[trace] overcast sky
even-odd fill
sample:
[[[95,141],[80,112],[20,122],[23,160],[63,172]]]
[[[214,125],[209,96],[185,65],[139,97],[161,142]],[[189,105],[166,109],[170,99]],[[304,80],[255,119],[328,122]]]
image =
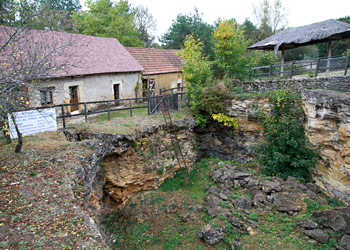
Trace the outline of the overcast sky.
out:
[[[164,34],[176,18],[177,14],[188,14],[194,11],[195,6],[203,15],[203,19],[208,23],[213,24],[218,18],[225,19],[235,18],[239,23],[243,23],[245,18],[249,18],[254,24],[255,22],[253,15],[253,5],[257,5],[261,0],[170,0],[128,0],[134,6],[142,5],[148,8],[149,12],[152,14],[157,23],[157,35],[159,36]],[[283,5],[287,11],[288,15],[288,27],[296,27],[330,19],[335,19],[346,16],[350,16],[350,0],[282,0]],[[82,2],[85,0],[79,0]]]

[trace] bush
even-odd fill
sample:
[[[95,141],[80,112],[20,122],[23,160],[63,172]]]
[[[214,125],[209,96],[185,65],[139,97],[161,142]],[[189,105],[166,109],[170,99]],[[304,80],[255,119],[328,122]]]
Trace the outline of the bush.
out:
[[[272,112],[269,116],[261,109],[257,110],[258,116],[264,127],[263,134],[265,141],[253,148],[257,155],[257,159],[259,160],[263,173],[267,175],[274,175],[286,178],[289,176],[310,180],[310,170],[315,164],[317,160],[317,154],[311,147],[309,140],[305,134],[301,119],[303,112],[297,103],[299,97],[288,90],[277,90],[270,95],[270,100],[273,105]]]

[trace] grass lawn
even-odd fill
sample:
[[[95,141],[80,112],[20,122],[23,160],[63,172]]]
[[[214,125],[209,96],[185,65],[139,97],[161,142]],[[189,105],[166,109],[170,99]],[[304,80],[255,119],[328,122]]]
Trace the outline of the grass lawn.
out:
[[[155,126],[159,125],[164,124],[164,119],[162,114],[158,114],[150,115],[147,114],[147,108],[141,108],[133,110],[133,115],[134,116],[130,117],[130,110],[124,110],[111,112],[110,121],[108,121],[108,116],[106,113],[89,117],[88,118],[88,122],[81,121],[78,123],[68,123],[68,128],[70,128],[92,132],[97,132],[125,134],[129,134],[134,133],[139,130],[145,127]],[[178,110],[180,111],[171,112],[171,114],[173,121],[178,120],[182,120],[188,118],[192,116],[191,111],[187,108],[182,108]]]

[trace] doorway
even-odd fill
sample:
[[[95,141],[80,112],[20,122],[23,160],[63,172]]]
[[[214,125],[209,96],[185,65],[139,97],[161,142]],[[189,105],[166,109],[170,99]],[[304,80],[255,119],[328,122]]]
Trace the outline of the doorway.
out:
[[[143,79],[142,82],[142,97],[147,97],[148,95],[148,79]]]
[[[78,100],[78,86],[71,86],[70,88],[69,86],[70,100],[70,104],[76,103],[80,102]],[[75,111],[79,109],[79,106],[77,105],[74,105],[70,106],[70,108],[71,112]]]
[[[115,84],[113,85],[114,95],[114,100],[116,100],[120,99],[120,84]],[[119,101],[115,101],[115,105],[117,106],[121,105],[119,103]]]

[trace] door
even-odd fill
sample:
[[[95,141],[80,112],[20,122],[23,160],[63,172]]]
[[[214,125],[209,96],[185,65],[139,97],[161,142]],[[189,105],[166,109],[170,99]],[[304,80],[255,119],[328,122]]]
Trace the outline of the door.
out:
[[[142,82],[142,97],[147,97],[148,95],[148,79],[143,79]]]
[[[70,102],[71,104],[80,102],[78,100],[78,86],[71,86],[70,88],[69,86],[70,98]],[[70,106],[71,108],[71,112],[75,111],[79,109],[78,105],[74,105]]]
[[[114,95],[114,100],[116,100],[120,99],[120,84],[115,84],[113,85]],[[115,104],[117,106],[119,106],[119,101],[116,101]]]

